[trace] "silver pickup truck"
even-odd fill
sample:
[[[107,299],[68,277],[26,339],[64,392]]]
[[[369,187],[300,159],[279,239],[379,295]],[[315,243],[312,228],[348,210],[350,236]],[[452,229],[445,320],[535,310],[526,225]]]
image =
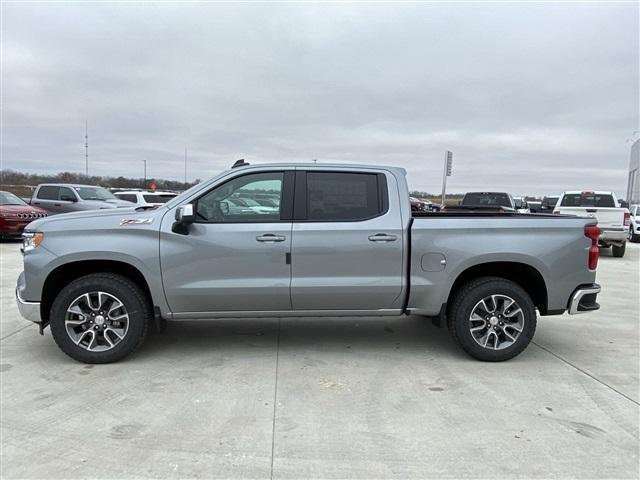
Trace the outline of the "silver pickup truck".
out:
[[[59,347],[72,358],[91,364],[117,361],[140,347],[150,326],[162,329],[167,320],[266,317],[422,315],[440,326],[447,325],[453,337],[469,355],[484,361],[503,361],[523,352],[535,333],[537,316],[598,310],[596,277],[598,229],[593,219],[563,216],[486,212],[411,213],[405,170],[393,167],[321,164],[277,164],[253,166],[242,163],[208,181],[199,184],[157,209],[133,208],[63,214],[33,222],[27,227],[23,244],[24,272],[19,276],[16,294],[21,315],[39,324],[41,333],[48,324]]]

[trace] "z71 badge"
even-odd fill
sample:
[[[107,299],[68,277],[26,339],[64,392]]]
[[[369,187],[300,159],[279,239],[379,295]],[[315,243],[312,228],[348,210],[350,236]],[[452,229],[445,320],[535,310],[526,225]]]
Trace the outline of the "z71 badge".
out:
[[[135,225],[146,224],[150,224],[153,222],[153,218],[125,218],[121,220],[120,224],[121,226],[126,225]]]

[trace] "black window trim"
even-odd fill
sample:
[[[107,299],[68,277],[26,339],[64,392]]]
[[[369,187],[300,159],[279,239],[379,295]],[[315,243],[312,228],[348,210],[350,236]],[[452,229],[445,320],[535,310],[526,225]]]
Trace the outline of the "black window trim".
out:
[[[386,175],[381,172],[343,170],[335,169],[314,169],[305,170],[296,170],[295,177],[295,192],[293,218],[293,222],[300,223],[351,223],[368,221],[383,216],[387,214],[389,210],[389,200],[387,180]],[[361,174],[376,175],[377,182],[378,204],[378,208],[379,212],[375,215],[363,218],[347,219],[325,219],[321,220],[308,218],[307,173],[325,173],[348,174]]]
[[[240,175],[236,175],[226,179],[220,183],[218,183],[205,191],[190,203],[194,205],[194,212],[197,212],[197,204],[200,199],[216,189],[231,181],[235,180],[242,177],[259,174],[279,173],[283,174],[280,205],[280,220],[275,220],[271,219],[267,221],[249,221],[245,220],[231,221],[205,221],[197,218],[193,223],[200,224],[218,224],[222,225],[229,224],[239,224],[288,223],[292,223],[293,211],[294,179],[295,171],[289,170],[275,169],[271,170],[249,171]]]

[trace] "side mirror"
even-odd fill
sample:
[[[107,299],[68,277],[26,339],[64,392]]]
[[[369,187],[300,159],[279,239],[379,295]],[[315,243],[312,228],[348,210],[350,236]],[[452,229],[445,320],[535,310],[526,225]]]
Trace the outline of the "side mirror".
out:
[[[189,204],[178,207],[175,212],[175,221],[181,224],[186,225],[193,223],[195,219],[193,204]]]
[[[78,200],[74,197],[69,195],[62,195],[60,198],[61,201],[75,202]]]
[[[172,226],[172,232],[177,233],[183,235],[189,235],[189,230],[188,226],[195,221],[195,218],[193,204],[188,204],[178,207],[175,212],[175,221]]]

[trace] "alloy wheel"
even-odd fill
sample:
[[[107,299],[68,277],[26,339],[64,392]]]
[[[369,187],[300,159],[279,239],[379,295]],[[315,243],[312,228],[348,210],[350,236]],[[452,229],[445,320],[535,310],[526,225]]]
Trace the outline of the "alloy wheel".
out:
[[[513,298],[505,295],[496,294],[485,297],[476,304],[472,310],[469,319],[469,327],[471,335],[478,344],[484,348],[495,350],[502,350],[514,344],[523,331],[525,320],[523,310]]]
[[[126,336],[129,325],[129,315],[122,301],[113,295],[102,291],[91,291],[76,298],[67,309],[65,317],[65,329],[71,340],[78,346],[89,351],[97,352],[110,350],[120,343]]]

